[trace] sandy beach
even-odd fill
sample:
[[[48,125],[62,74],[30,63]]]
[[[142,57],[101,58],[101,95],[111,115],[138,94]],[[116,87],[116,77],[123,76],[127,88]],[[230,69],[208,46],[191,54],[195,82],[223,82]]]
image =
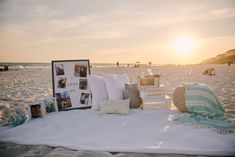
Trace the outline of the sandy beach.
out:
[[[235,64],[229,67],[226,65],[192,65],[190,66],[161,66],[132,68],[130,67],[121,68],[113,67],[95,67],[91,68],[91,74],[100,75],[110,73],[127,74],[131,82],[134,83],[137,81],[137,76],[141,76],[148,75],[147,69],[151,69],[152,73],[161,75],[160,84],[163,84],[166,88],[168,94],[171,95],[175,87],[183,83],[193,82],[197,82],[204,83],[212,87],[215,91],[224,106],[226,110],[226,115],[235,121]],[[0,95],[1,123],[3,123],[5,117],[3,112],[6,108],[10,108],[19,112],[26,112],[26,108],[27,104],[33,103],[41,101],[46,98],[52,97],[52,79],[51,70],[50,66],[45,68],[30,68],[15,70],[11,70],[7,72],[0,72],[0,88],[1,90]],[[0,154],[6,154],[12,151],[18,151],[23,154],[30,151],[35,153],[37,151],[42,152],[45,148],[49,152],[56,151],[60,148],[52,148],[44,146],[37,146],[40,147],[35,150],[36,146],[24,146],[16,145],[8,143],[0,143]],[[211,76],[207,75],[203,75],[202,72],[208,68],[214,68],[216,75]],[[134,154],[129,153],[123,156],[143,156],[143,154],[134,153]],[[122,154],[105,154],[108,156],[122,156]],[[154,156],[156,155],[151,155],[145,154],[145,156]],[[161,153],[155,156],[163,156]],[[19,148],[22,152],[17,149]],[[44,156],[45,154],[41,155]]]
[[[223,104],[226,110],[226,114],[230,117],[235,121],[235,66],[233,65],[229,67],[226,65],[193,65],[191,66],[158,66],[146,68],[146,67],[135,68],[131,68],[103,67],[104,68],[97,67],[91,68],[91,74],[97,75],[101,75],[109,73],[112,74],[127,74],[129,78],[131,83],[136,83],[138,76],[148,75],[147,69],[151,69],[152,73],[161,75],[160,84],[163,84],[166,88],[168,94],[170,95],[177,86],[183,83],[194,82],[198,82],[206,84],[210,86],[214,89],[220,100]],[[0,86],[1,90],[0,97],[0,105],[2,111],[4,107],[10,107],[15,110],[20,110],[24,109],[30,103],[34,103],[42,100],[46,98],[52,97],[52,76],[50,67],[38,69],[39,68],[31,68],[16,70],[12,70],[5,72],[0,73]],[[216,75],[211,76],[202,74],[204,70],[213,67],[215,70]]]
[[[235,8],[235,0],[175,0],[150,0],[144,1],[122,0],[96,1],[78,0],[63,1],[53,0],[47,1],[43,0],[35,1],[24,0],[18,1],[8,0],[0,0],[0,157],[72,157],[146,157],[235,156]]]

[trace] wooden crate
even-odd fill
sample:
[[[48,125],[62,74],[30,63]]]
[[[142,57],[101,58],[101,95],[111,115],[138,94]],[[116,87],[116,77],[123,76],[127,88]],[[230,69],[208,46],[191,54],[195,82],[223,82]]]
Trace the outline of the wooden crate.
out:
[[[139,76],[137,79],[138,84],[138,88],[153,87],[159,87],[160,85],[160,75],[147,75],[149,76],[141,77]]]

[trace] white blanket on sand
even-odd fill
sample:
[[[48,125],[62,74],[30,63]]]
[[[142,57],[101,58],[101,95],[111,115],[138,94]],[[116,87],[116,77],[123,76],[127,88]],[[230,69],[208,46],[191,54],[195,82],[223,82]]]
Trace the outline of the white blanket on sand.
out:
[[[0,141],[11,142],[22,144],[36,145],[41,144],[52,146],[61,146],[77,150],[103,151],[116,152],[134,152],[157,153],[197,154],[200,155],[235,155],[235,134],[220,134],[209,129],[205,128],[194,128],[194,126],[178,124],[171,118],[180,113],[175,110],[131,110],[128,116],[109,114],[100,116],[95,111],[87,110],[75,110],[65,112],[53,113],[43,118],[32,120],[20,126],[8,129],[0,130]]]

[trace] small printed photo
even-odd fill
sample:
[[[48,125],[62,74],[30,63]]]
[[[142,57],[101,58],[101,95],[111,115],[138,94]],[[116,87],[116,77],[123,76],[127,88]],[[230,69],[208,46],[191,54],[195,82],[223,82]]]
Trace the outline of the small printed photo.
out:
[[[33,104],[30,104],[28,108],[29,112],[29,115],[30,119],[41,118],[43,117],[43,112],[42,103],[37,103]]]
[[[74,71],[74,76],[77,77],[86,77],[87,75],[87,66],[82,65],[78,64],[75,64]]]
[[[64,65],[62,64],[59,64],[55,65],[56,74],[57,76],[60,75],[64,75]]]
[[[80,79],[79,82],[79,89],[82,90],[87,90],[87,79]]]
[[[89,98],[89,94],[87,93],[81,93],[80,102],[82,104],[88,105]]]
[[[63,91],[65,92],[57,93],[56,92],[56,97],[58,109],[60,111],[70,107],[72,107],[70,96],[68,91]]]
[[[66,88],[66,77],[59,77],[57,83],[57,88]]]
[[[56,99],[57,98],[49,98],[47,99],[46,99],[43,101],[45,109],[45,112],[48,113],[54,112],[58,112],[57,104]]]

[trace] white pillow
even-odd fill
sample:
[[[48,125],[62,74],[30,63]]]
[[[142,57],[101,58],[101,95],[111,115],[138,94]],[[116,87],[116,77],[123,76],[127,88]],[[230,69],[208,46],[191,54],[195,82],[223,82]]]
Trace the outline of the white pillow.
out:
[[[104,80],[103,78],[95,75],[88,75],[88,84],[92,94],[92,110],[99,110],[100,102],[103,100],[108,100],[108,96],[107,91]]]
[[[128,115],[129,113],[129,109],[130,99],[125,99],[127,100],[121,100],[109,101],[111,100],[102,101],[100,105],[100,109],[99,113],[100,115],[105,114],[115,114]]]
[[[125,83],[129,83],[129,79],[126,74],[107,74],[103,76],[105,83],[108,95],[109,100],[118,100],[123,99],[123,94],[125,87]]]

